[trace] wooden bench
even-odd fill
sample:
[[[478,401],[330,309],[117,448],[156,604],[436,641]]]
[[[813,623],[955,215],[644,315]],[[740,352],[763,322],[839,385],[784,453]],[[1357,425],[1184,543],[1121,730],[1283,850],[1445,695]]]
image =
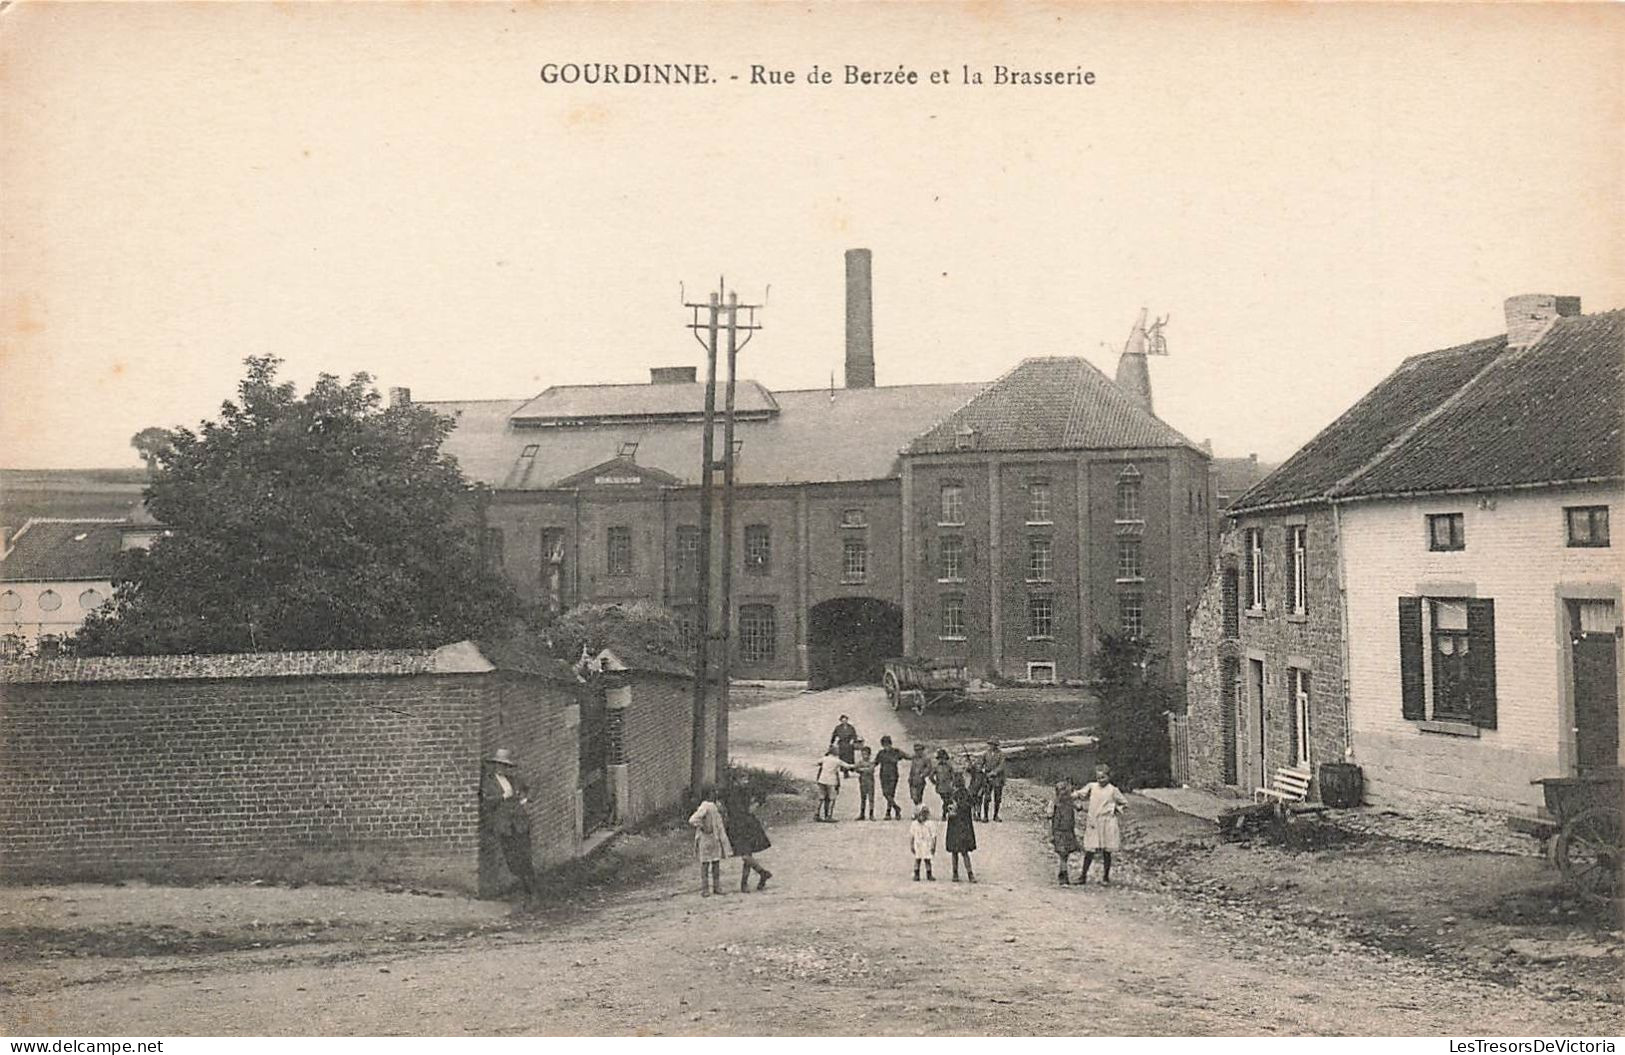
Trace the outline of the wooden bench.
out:
[[[1301,803],[1306,799],[1312,778],[1312,770],[1308,764],[1300,764],[1299,766],[1285,767],[1276,770],[1270,785],[1256,789],[1254,797],[1256,803],[1273,802],[1281,806],[1293,803]]]

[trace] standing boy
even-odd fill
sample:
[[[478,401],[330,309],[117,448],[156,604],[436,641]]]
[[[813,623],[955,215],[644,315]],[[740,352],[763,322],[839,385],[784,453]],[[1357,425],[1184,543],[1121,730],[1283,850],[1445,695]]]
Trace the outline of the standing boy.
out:
[[[515,762],[508,748],[499,748],[486,760],[480,786],[480,814],[488,830],[497,840],[509,869],[520,882],[527,903],[534,904],[539,894],[532,855],[531,824],[528,812],[528,787],[518,774]]]
[[[917,742],[914,746],[914,753],[910,760],[909,787],[912,802],[917,811],[922,804],[926,785],[933,773],[934,766],[928,757],[926,745]]]
[[[875,794],[875,771],[876,765],[872,758],[872,751],[868,746],[861,746],[859,750],[858,760],[851,766],[851,770],[856,773],[860,792],[860,804],[858,820],[873,820],[873,809]]]
[[[982,768],[988,783],[988,789],[991,799],[993,821],[998,821],[1007,775],[1007,763],[1006,758],[997,739],[990,739],[987,743],[987,749],[982,756]]]
[[[882,736],[881,741],[881,749],[875,757],[879,773],[880,787],[887,804],[884,820],[901,819],[902,811],[895,798],[899,776],[899,763],[906,757],[904,753],[894,747],[890,736]]]

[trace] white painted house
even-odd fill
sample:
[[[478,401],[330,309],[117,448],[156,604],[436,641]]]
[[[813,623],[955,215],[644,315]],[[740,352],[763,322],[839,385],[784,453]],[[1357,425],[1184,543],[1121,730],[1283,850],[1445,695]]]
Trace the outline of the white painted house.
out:
[[[145,548],[164,531],[141,506],[131,519],[89,519],[31,518],[9,540],[0,540],[0,652],[13,654],[67,638],[79,630],[88,614],[111,598],[118,554],[126,549]]]
[[[1543,791],[1531,781],[1625,764],[1620,741],[1622,567],[1610,534],[1610,515],[1622,502],[1622,392],[1625,388],[1625,310],[1581,316],[1578,298],[1532,295],[1506,301],[1508,335],[1414,357],[1236,503],[1243,516],[1329,509],[1336,562],[1344,654],[1341,714],[1351,756],[1364,770],[1368,802],[1437,796],[1522,811],[1539,809]]]

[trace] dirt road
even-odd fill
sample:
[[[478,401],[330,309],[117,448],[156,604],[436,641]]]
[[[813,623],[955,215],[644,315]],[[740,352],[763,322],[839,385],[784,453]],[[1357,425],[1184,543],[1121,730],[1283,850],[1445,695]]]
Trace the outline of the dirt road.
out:
[[[359,959],[192,963],[185,969],[12,994],[0,1015],[6,1033],[103,1034],[828,1034],[907,1033],[1576,1035],[1621,1032],[1619,1006],[1583,1001],[1552,1002],[1441,967],[1383,953],[1279,920],[1214,917],[1153,886],[1126,853],[1113,886],[1056,887],[1034,793],[1028,790],[1009,806],[1007,823],[978,825],[977,885],[951,883],[942,858],[935,883],[912,882],[904,823],[854,822],[855,795],[842,794],[838,824],[781,824],[764,859],[776,875],[765,892],[738,894],[736,871],[728,896],[700,899],[694,868],[685,868],[667,883],[620,895],[577,920],[474,935],[456,944],[364,955]],[[734,719],[735,755],[805,777],[839,712],[846,711],[869,742],[897,729],[877,690],[837,690],[752,708]]]

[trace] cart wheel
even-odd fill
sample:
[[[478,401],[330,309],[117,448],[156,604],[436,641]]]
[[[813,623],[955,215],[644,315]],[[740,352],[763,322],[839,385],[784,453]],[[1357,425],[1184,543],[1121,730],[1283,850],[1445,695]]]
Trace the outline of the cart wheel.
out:
[[[895,710],[899,707],[900,695],[898,680],[894,672],[887,670],[883,677],[883,684],[886,696],[891,706]]]
[[[1620,809],[1614,807],[1595,806],[1577,814],[1566,823],[1557,839],[1555,857],[1565,879],[1584,899],[1601,904],[1619,900],[1622,896],[1621,870],[1625,860],[1625,833]]]

